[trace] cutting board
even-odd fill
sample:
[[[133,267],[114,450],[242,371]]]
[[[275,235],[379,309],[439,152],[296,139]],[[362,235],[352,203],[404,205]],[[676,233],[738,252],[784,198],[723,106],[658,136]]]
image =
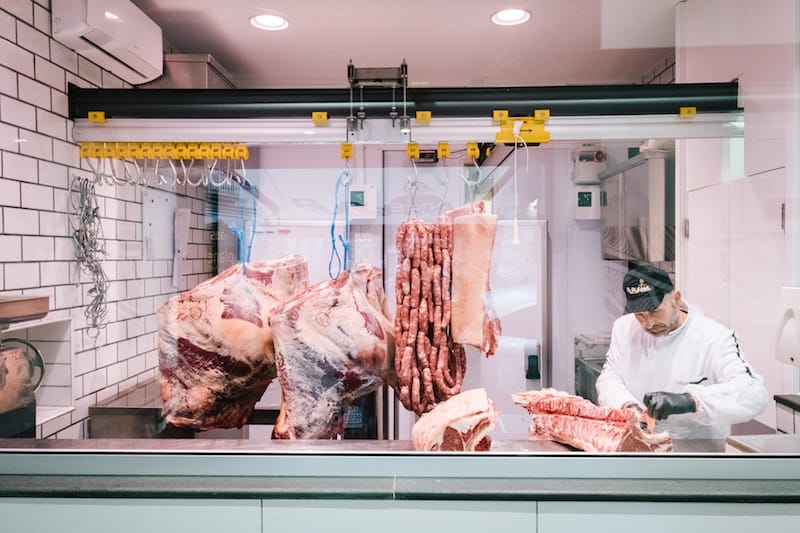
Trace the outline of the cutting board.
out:
[[[6,296],[0,296],[0,324],[6,324],[43,318],[49,313],[49,296],[20,296],[8,295]]]

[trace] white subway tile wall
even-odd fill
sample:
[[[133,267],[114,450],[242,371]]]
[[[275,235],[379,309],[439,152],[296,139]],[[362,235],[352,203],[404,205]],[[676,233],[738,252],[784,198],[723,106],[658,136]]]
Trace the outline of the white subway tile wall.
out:
[[[88,329],[83,307],[91,300],[89,277],[77,267],[71,231],[70,183],[75,176],[93,178],[90,167],[79,159],[78,144],[71,142],[71,122],[68,118],[67,83],[86,88],[127,88],[122,80],[52,39],[48,0],[0,0],[0,292],[50,295],[50,312],[46,320],[59,320],[56,325],[38,325],[28,328],[29,337],[45,355],[47,366],[47,385],[38,391],[37,404],[70,407],[74,410],[46,421],[36,434],[43,438],[84,438],[89,407],[157,376],[156,319],[154,313],[167,298],[178,291],[172,285],[172,260],[143,261],[141,191],[132,186],[97,185],[96,189],[107,253],[103,266],[110,281],[106,326],[99,331]],[[193,271],[179,282],[181,291],[213,276],[213,265],[205,260],[212,244],[202,216],[192,218]],[[181,187],[176,204],[189,206],[197,216],[205,212],[206,192],[203,188]]]

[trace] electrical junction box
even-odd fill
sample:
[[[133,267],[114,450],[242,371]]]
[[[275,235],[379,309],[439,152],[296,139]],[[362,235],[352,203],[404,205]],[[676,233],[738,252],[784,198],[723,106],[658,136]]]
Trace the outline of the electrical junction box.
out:
[[[576,161],[573,168],[572,177],[573,183],[578,184],[587,184],[598,183],[599,179],[599,174],[605,170],[607,165],[605,161],[600,162],[592,161]]]
[[[350,221],[362,220],[366,221],[377,219],[377,195],[375,185],[365,184],[350,184],[349,213]]]
[[[607,165],[607,158],[606,153],[599,145],[591,144],[583,144],[573,149],[572,156],[574,164],[571,175],[573,183],[578,184],[597,184],[599,181],[599,174],[605,170]]]
[[[588,186],[577,186],[575,190],[575,220],[601,220],[600,193],[600,189],[599,185],[590,185]]]

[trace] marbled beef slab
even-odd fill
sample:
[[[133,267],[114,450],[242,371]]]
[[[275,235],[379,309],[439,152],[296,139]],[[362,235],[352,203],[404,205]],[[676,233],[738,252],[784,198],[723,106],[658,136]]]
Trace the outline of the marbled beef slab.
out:
[[[302,256],[295,255],[278,260],[250,262],[243,274],[240,263],[189,290],[168,300],[157,312],[159,361],[164,417],[169,424],[202,430],[243,426],[252,413],[254,406],[276,375],[273,340],[268,321],[269,312],[281,302],[302,291],[308,286],[308,267]]]
[[[598,406],[584,398],[551,388],[546,388],[541,390],[523,392],[512,395],[513,402],[527,409],[533,415],[529,431],[529,437],[534,440],[549,440],[562,443],[589,452],[672,452],[672,441],[668,433],[651,433],[643,428],[638,411]]]
[[[494,403],[488,397],[485,388],[464,391],[437,405],[433,410],[422,415],[412,429],[412,439],[415,450],[422,451],[488,451],[491,446],[490,432],[494,429],[497,416],[497,411]]]
[[[338,278],[316,284],[274,309],[270,319],[276,350],[276,360],[283,398],[281,412],[273,433],[274,438],[295,439],[322,439],[333,438],[344,433],[346,406],[357,398],[377,389],[385,382],[395,380],[393,326],[383,288],[381,269],[368,265],[357,263],[350,272],[345,271]]]

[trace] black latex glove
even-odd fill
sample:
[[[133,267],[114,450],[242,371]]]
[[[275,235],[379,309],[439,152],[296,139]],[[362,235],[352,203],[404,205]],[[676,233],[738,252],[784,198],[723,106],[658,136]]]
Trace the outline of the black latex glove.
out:
[[[688,393],[674,393],[659,391],[655,392],[646,393],[643,398],[643,402],[646,406],[647,412],[650,416],[658,420],[663,420],[672,415],[696,412],[696,404],[692,395]]]

